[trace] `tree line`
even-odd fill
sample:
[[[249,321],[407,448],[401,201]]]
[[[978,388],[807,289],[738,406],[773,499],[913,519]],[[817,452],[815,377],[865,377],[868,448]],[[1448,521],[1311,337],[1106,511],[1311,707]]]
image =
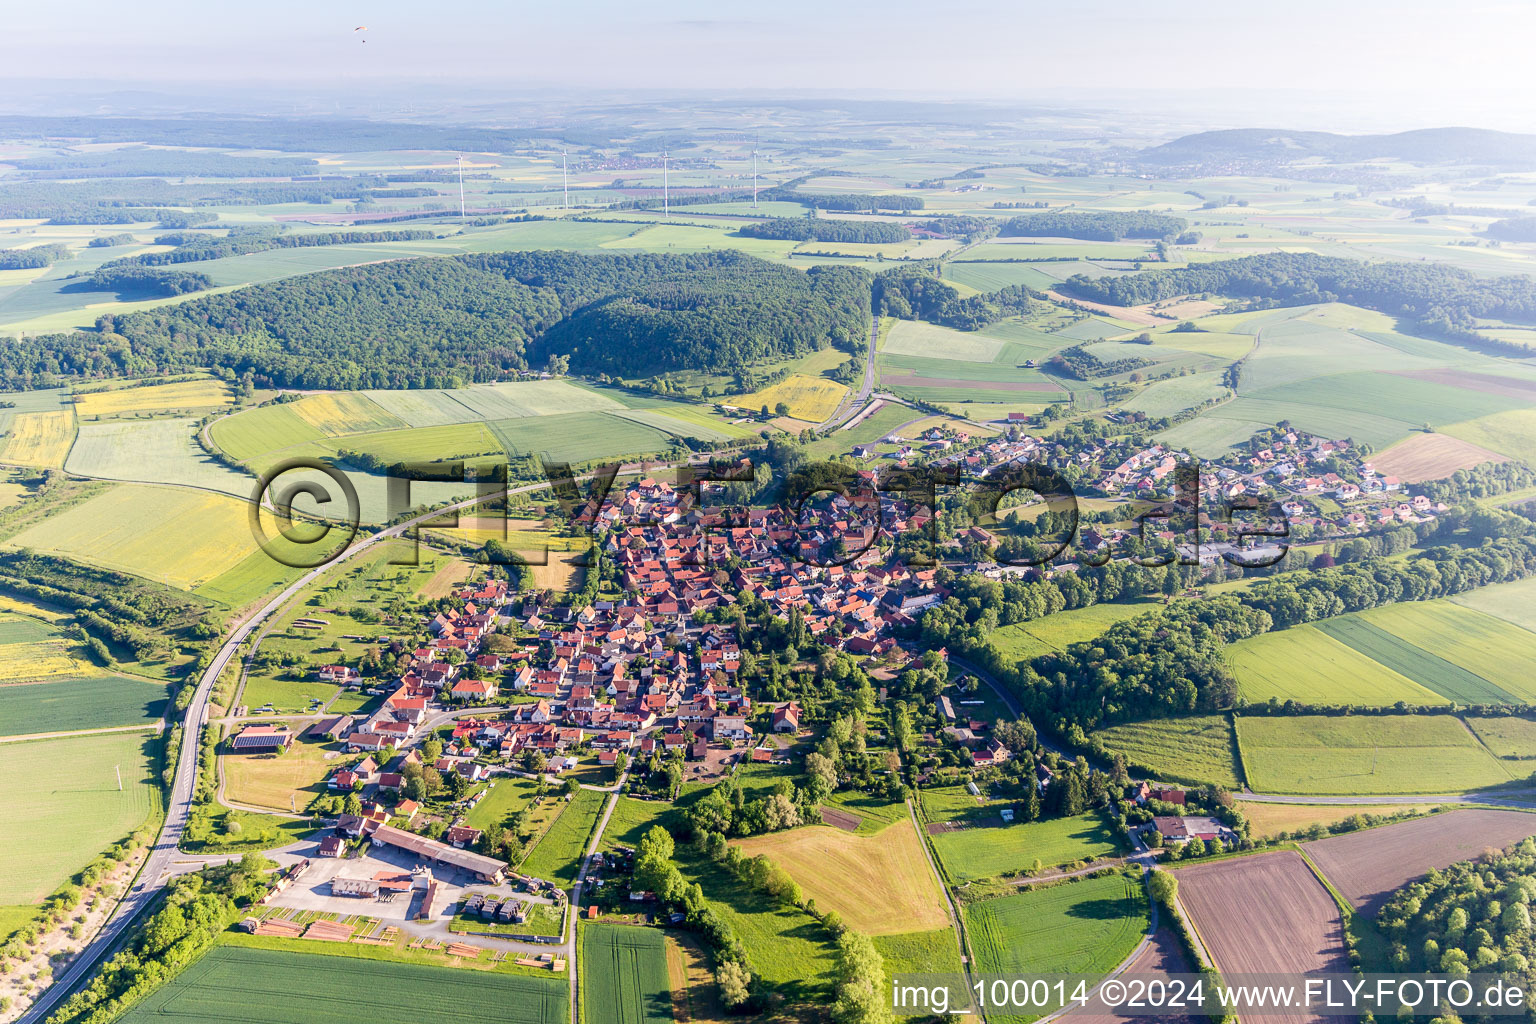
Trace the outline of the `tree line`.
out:
[[[910,239],[910,233],[904,225],[886,222],[816,219],[808,218],[775,218],[759,223],[745,225],[739,229],[739,234],[745,237],[768,239],[804,241],[868,243],[896,243]]]
[[[1536,324],[1536,279],[1520,274],[1491,278],[1435,263],[1369,263],[1308,253],[1272,253],[1172,269],[1161,269],[1133,275],[1093,278],[1076,274],[1061,285],[1062,292],[1081,298],[1116,305],[1133,306],[1196,293],[1212,293],[1246,301],[1254,307],[1343,302],[1414,320],[1424,331],[1456,341],[1473,341],[1486,350],[1523,356],[1531,354],[1532,346],[1492,338],[1475,330],[1479,317]]]
[[[180,234],[158,236],[155,244],[172,244],[177,246],[169,252],[147,253],[115,260],[102,265],[100,270],[107,271],[131,267],[153,267],[239,256],[275,249],[393,242],[426,241],[437,237],[434,232],[422,229],[396,229],[392,230],[341,231],[298,234],[281,234],[274,230],[232,233],[226,237]]]
[[[1005,237],[1065,237],[1101,241],[1118,241],[1124,238],[1143,239],[1167,239],[1176,237],[1189,226],[1184,218],[1141,212],[1058,211],[1010,218],[1001,225],[1000,234]]]

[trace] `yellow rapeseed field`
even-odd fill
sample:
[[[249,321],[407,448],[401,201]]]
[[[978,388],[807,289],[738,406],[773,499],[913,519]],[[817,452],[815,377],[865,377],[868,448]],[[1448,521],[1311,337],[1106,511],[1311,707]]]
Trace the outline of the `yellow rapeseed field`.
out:
[[[212,380],[193,380],[156,385],[84,392],[76,395],[76,407],[81,417],[105,417],[132,413],[220,408],[231,404],[232,398],[228,387],[223,382]]]
[[[0,448],[0,462],[44,468],[62,468],[75,436],[75,420],[72,410],[65,409],[56,411],[16,413]]]

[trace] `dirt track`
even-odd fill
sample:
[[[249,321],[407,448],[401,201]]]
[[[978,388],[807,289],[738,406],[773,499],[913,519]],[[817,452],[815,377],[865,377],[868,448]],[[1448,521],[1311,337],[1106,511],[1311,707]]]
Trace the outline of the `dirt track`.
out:
[[[1171,974],[1192,973],[1194,969],[1187,961],[1172,931],[1165,927],[1159,929],[1152,939],[1131,964],[1118,976],[1120,980],[1128,982],[1135,978],[1165,978]],[[1076,1024],[1143,1024],[1153,1019],[1145,1016],[1130,1016],[1114,1012],[1096,999],[1091,999],[1084,1007],[1064,1013],[1060,1019]],[[1193,1017],[1174,1014],[1155,1017],[1162,1024],[1195,1024]]]
[[[1486,847],[1503,848],[1536,833],[1536,814],[1514,811],[1473,809],[1452,811],[1424,818],[1305,843],[1303,848],[1329,880],[1354,906],[1371,916],[1392,892],[1423,873],[1478,856]]]

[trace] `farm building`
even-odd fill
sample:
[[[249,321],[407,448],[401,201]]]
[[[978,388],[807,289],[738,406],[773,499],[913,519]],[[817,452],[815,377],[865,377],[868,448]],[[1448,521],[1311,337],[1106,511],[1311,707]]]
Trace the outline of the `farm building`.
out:
[[[351,729],[354,720],[352,715],[341,715],[331,718],[323,719],[308,729],[305,735],[309,738],[315,740],[323,739],[329,735],[340,737],[348,733]]]
[[[267,725],[253,725],[245,728],[231,740],[231,750],[241,753],[259,753],[286,750],[293,740],[293,733],[289,730]]]
[[[331,880],[330,887],[332,895],[352,897],[376,897],[380,889],[380,883],[377,879],[350,878],[338,876]]]
[[[793,733],[798,731],[800,710],[796,703],[792,702],[774,710],[771,721],[771,727],[774,732],[788,732]]]
[[[1153,819],[1154,826],[1165,840],[1178,841],[1184,841],[1190,838],[1182,817],[1174,816],[1158,816]]]
[[[339,857],[344,847],[344,843],[339,836],[331,835],[323,839],[319,845],[318,852],[319,857],[330,858]]]
[[[442,843],[387,825],[381,825],[372,835],[373,843],[392,846],[431,861],[467,872],[488,883],[498,884],[503,880],[507,865],[503,862]]]

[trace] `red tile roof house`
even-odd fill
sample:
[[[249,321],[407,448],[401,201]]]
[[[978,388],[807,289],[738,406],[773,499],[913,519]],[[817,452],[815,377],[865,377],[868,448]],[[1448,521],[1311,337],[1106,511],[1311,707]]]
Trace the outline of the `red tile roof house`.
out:
[[[792,702],[774,710],[771,721],[771,727],[774,732],[798,732],[800,710],[797,704]]]
[[[455,699],[464,700],[488,700],[495,697],[497,690],[496,683],[492,680],[470,679],[461,679],[452,687],[452,694]]]
[[[465,826],[454,826],[448,829],[444,837],[445,841],[451,845],[460,849],[477,844],[481,838],[483,831]]]

